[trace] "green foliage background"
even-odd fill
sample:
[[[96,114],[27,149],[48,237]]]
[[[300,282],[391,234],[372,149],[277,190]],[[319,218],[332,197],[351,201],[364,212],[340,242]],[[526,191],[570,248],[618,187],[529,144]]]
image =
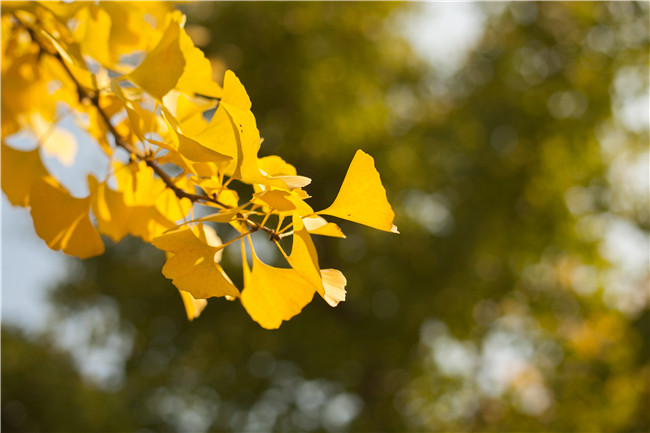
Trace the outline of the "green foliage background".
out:
[[[315,209],[331,203],[357,147],[373,155],[397,217],[399,237],[343,223],[348,240],[318,239],[321,267],[340,267],[348,279],[348,300],[334,309],[317,299],[278,331],[264,331],[236,304],[214,299],[200,318],[188,324],[177,291],[160,273],[164,255],[132,239],[110,248],[103,257],[71,264],[69,279],[51,292],[58,314],[48,335],[33,339],[6,325],[2,328],[2,427],[4,431],[532,431],[647,431],[650,427],[650,314],[648,308],[648,273],[630,274],[623,264],[634,257],[610,258],[603,247],[607,225],[622,221],[648,244],[648,200],[617,180],[617,169],[647,153],[648,128],[633,130],[612,113],[620,106],[620,88],[648,92],[648,3],[547,3],[485,4],[486,31],[457,74],[447,79],[416,56],[398,30],[395,18],[421,5],[384,3],[221,3],[182,4],[200,48],[238,74],[249,93],[264,142],[260,153],[281,155],[314,181],[309,187]],[[118,359],[114,375],[97,384],[82,377],[73,356],[56,347],[57,336],[76,327],[90,331],[72,354],[109,352]],[[238,266],[224,254],[226,270]],[[616,287],[629,287],[622,301]]]

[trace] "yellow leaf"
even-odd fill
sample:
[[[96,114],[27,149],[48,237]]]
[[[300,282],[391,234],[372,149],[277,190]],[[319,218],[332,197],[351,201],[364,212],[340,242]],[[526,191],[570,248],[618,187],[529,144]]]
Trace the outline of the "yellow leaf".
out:
[[[294,213],[293,218],[293,240],[291,253],[288,257],[279,244],[276,244],[291,266],[298,273],[321,294],[324,294],[324,289],[319,267],[317,253],[312,240],[300,217]]]
[[[169,24],[157,46],[149,53],[138,67],[129,74],[129,79],[160,101],[171,90],[175,88],[180,91],[214,97],[221,97],[221,88],[213,81],[211,64],[200,49],[196,48],[183,28],[184,16],[178,12],[173,12]]]
[[[333,237],[344,238],[346,237],[336,223],[328,222],[323,218],[317,215],[311,215],[313,216],[304,217],[303,222],[308,232],[311,234],[321,235]]]
[[[264,171],[268,175],[272,176],[283,175],[296,175],[297,172],[294,166],[290,164],[285,161],[280,157],[276,155],[273,155],[264,157],[258,159],[259,168]]]
[[[32,186],[30,200],[31,212],[36,233],[46,242],[49,247],[55,250],[61,249],[64,253],[82,258],[87,258],[104,253],[104,245],[98,232],[92,224],[89,217],[91,202],[91,197],[80,199],[72,197],[68,192],[51,177],[37,179]]]
[[[221,242],[212,229],[207,226],[200,224],[193,228],[186,226],[176,230],[162,234],[153,240],[153,245],[162,250],[172,254],[168,258],[162,270],[163,274],[179,289],[187,291],[195,298],[202,299],[219,296],[239,296],[239,292],[217,262],[220,260]]]
[[[153,206],[132,206],[129,221],[129,232],[135,236],[142,238],[143,241],[150,242],[157,236],[176,225],[163,215]]]
[[[195,47],[192,41],[183,28],[181,27],[179,36],[180,40],[180,46],[185,59],[185,69],[176,86],[177,90],[194,94],[194,93],[215,98],[222,96],[222,90],[220,86],[213,81],[212,72],[212,65],[200,49]]]
[[[124,165],[118,162],[114,163],[115,176],[117,180],[119,189],[124,195],[126,204],[131,206],[140,205],[151,205],[155,204],[156,199],[165,189],[165,184],[161,179],[154,177],[153,169],[147,166],[145,162],[141,162]]]
[[[154,176],[153,170],[143,162],[124,165],[115,162],[115,176],[117,180],[120,196],[113,196],[114,200],[121,201],[128,209],[128,232],[148,242],[166,230],[175,226],[177,221],[185,217],[191,208],[191,202],[187,199],[179,200],[171,190],[167,188],[162,180]],[[175,182],[177,186],[186,190],[190,188],[189,183],[186,179]]]
[[[170,221],[175,222],[186,217],[192,207],[192,203],[190,199],[186,198],[179,199],[171,189],[165,188],[163,192],[156,196],[155,208]],[[185,177],[184,177],[175,181],[176,186],[185,191],[194,191],[194,188],[190,181]]]
[[[151,51],[147,55],[141,63],[128,76],[128,78],[151,95],[160,100],[172,89],[175,87],[184,70],[186,64],[185,59],[181,50],[179,38],[181,28],[179,20],[183,17],[175,13],[157,46]]]
[[[110,15],[102,8],[92,5],[80,9],[76,16],[78,24],[74,31],[75,37],[80,43],[82,53],[88,55],[93,58],[105,67],[112,68],[115,60],[111,52],[110,37],[112,24]]]
[[[250,184],[262,184],[288,190],[287,184],[283,180],[270,178],[262,173],[258,165],[257,155],[261,142],[254,115],[250,110],[250,100],[242,84],[232,71],[227,70],[225,75],[223,95],[218,108],[205,130],[193,138],[204,146],[222,154],[233,158],[226,168],[225,173],[234,178]]]
[[[162,31],[157,28],[162,26],[169,15],[170,5],[166,2],[149,1],[143,2],[132,2],[108,1],[100,3],[100,7],[106,10],[111,18],[111,22],[117,24],[111,26],[109,46],[115,59],[122,54],[130,54],[136,51],[148,51],[159,41]],[[150,24],[151,18],[156,22],[156,29]]]
[[[334,269],[323,269],[319,272],[321,273],[324,289],[324,294],[321,295],[326,302],[332,307],[336,307],[340,301],[345,301],[346,295],[345,287],[347,283],[345,276],[338,270]]]
[[[257,159],[259,168],[262,172],[262,174],[274,179],[281,179],[290,188],[301,188],[311,184],[311,179],[304,176],[298,176],[295,167],[284,161],[281,157],[274,155],[269,156]]]
[[[100,232],[110,237],[114,242],[118,242],[126,236],[129,232],[129,228],[132,222],[132,209],[125,205],[123,193],[111,190],[105,183],[100,183],[92,176],[88,176],[88,183],[92,198],[92,208],[97,222],[97,226]]]
[[[265,178],[260,171],[257,162],[257,154],[259,150],[261,142],[254,115],[251,111],[242,109],[237,106],[228,104],[222,100],[219,107],[223,107],[228,115],[231,127],[235,134],[235,139],[237,147],[237,162],[232,176],[248,183],[264,183]]]
[[[287,321],[299,313],[312,299],[316,289],[297,272],[293,269],[277,268],[267,265],[259,260],[253,250],[253,264],[252,269],[245,279],[245,287],[241,295],[242,304],[250,316],[263,327],[267,329],[277,329],[283,321]]]
[[[175,106],[175,116],[181,126],[180,129],[185,133],[191,135],[199,132],[206,128],[208,123],[202,114],[209,109],[214,108],[213,102],[208,102],[198,103],[189,99],[181,93],[175,92],[178,96]]]
[[[33,183],[38,179],[47,175],[47,171],[42,163],[38,148],[31,151],[22,151],[14,149],[8,146],[2,140],[2,152],[0,160],[1,164],[1,178],[2,188],[12,205],[17,206],[28,206],[30,191]]]
[[[224,87],[221,101],[245,111],[250,111],[252,104],[248,95],[244,87],[239,79],[232,70],[226,70],[224,77]]]
[[[314,212],[312,208],[294,193],[298,190],[290,191],[286,191],[274,189],[263,191],[254,194],[253,199],[253,203],[265,206],[265,212],[272,211],[282,216],[287,216],[287,214],[296,214],[302,217],[313,214]]]
[[[38,66],[39,60],[37,54],[29,54],[13,59],[9,62],[5,62],[5,57],[3,56],[3,68],[1,84],[2,120],[2,137],[8,136],[10,132],[20,129],[21,125],[17,122],[11,126],[11,120],[23,114],[27,115],[33,112],[39,112],[46,118],[54,117],[56,110],[55,106],[56,100],[49,94],[47,85],[48,77],[43,77],[43,72]],[[9,63],[8,69],[4,63]]]
[[[290,200],[286,197],[290,196],[290,193],[286,191],[276,190],[270,190],[254,194],[254,197],[258,200],[262,202],[273,210],[277,211],[284,212],[292,211],[296,209],[296,205]]]
[[[397,228],[393,223],[394,213],[386,197],[386,192],[381,182],[380,176],[375,167],[373,158],[361,150],[358,150],[353,158],[338,194],[332,205],[317,213],[334,216],[369,226],[378,229],[398,233]]]
[[[167,123],[169,128],[173,133],[172,138],[180,154],[185,158],[191,161],[198,162],[213,162],[217,163],[226,162],[232,159],[232,157],[222,154],[210,148],[204,146],[199,142],[183,134],[177,130],[178,126],[178,122],[173,117],[171,113],[163,107],[163,117]]]
[[[195,320],[193,319],[198,318],[207,305],[207,299],[196,299],[188,292],[178,289],[183,301],[187,316],[190,321]]]
[[[199,133],[190,137],[195,140],[205,147],[223,155],[226,155],[232,158],[228,166],[227,171],[229,175],[233,173],[238,161],[238,149],[234,131],[231,124],[230,119],[224,109],[219,106],[206,128]]]

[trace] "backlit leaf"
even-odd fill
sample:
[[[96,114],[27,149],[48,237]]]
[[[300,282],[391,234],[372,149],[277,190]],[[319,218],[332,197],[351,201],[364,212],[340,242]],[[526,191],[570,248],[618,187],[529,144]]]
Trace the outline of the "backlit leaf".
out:
[[[60,250],[67,254],[83,258],[87,258],[104,253],[104,245],[98,232],[92,224],[89,217],[91,202],[91,197],[80,199],[73,197],[51,177],[37,179],[32,186],[30,200],[31,212],[36,232],[47,244],[51,249]]]
[[[338,226],[334,223],[326,221],[325,219],[317,215],[311,215],[313,216],[304,217],[303,222],[308,232],[311,234],[321,235],[333,237],[344,238],[346,237]]]
[[[293,217],[293,240],[291,252],[287,259],[292,268],[305,278],[319,293],[323,293],[323,284],[316,250],[312,240],[300,217],[294,214]]]
[[[207,305],[207,299],[197,299],[193,297],[190,293],[179,289],[180,294],[187,314],[188,320],[192,321],[200,315]]]
[[[336,307],[340,301],[345,301],[346,295],[345,287],[347,283],[347,280],[341,271],[334,269],[323,269],[320,271],[324,288],[324,294],[320,294],[331,307]]]
[[[32,185],[36,180],[49,174],[43,165],[38,148],[31,151],[23,151],[14,149],[6,145],[3,140],[2,145],[2,157],[0,158],[1,168],[1,177],[2,189],[13,206],[28,206],[29,202],[29,197]]]
[[[358,150],[353,158],[338,194],[332,205],[317,213],[334,216],[369,226],[378,229],[398,233],[397,228],[393,223],[394,213],[386,197],[386,192],[381,182],[380,176],[375,167],[373,158],[361,150]]]
[[[175,87],[184,70],[186,63],[180,45],[179,35],[181,30],[180,23],[181,15],[175,14],[169,24],[157,46],[150,52],[147,55],[137,68],[130,73],[128,78],[140,87],[156,98],[160,99],[172,89]]]
[[[246,279],[245,287],[241,295],[242,304],[251,317],[263,327],[267,329],[278,329],[282,322],[290,319],[299,313],[312,299],[316,289],[294,269],[272,267],[262,262],[253,251],[253,264],[252,269]]]

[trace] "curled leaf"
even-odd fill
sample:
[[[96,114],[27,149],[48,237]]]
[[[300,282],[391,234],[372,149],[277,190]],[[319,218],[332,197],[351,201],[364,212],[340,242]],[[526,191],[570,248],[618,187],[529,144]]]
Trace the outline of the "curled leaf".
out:
[[[191,321],[198,318],[207,305],[207,299],[196,299],[188,292],[178,289],[182,299],[188,319]]]
[[[319,272],[321,273],[324,289],[323,299],[331,306],[336,307],[340,301],[345,301],[346,295],[345,287],[347,283],[347,280],[340,270],[333,269],[323,269]]]

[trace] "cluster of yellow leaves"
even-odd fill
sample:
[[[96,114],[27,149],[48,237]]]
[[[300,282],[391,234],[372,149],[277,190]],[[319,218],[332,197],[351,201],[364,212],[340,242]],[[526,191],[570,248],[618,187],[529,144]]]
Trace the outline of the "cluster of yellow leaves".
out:
[[[278,156],[257,157],[262,141],[246,90],[232,71],[226,71],[222,88],[213,80],[211,65],[184,30],[184,15],[158,3],[84,2],[69,4],[49,2],[41,3],[2,3],[2,187],[12,205],[29,207],[37,234],[52,248],[84,259],[104,252],[103,234],[116,242],[132,234],[166,252],[168,259],[161,272],[180,290],[189,320],[199,316],[209,297],[238,298],[251,317],[265,328],[275,328],[295,315],[318,293],[332,307],[345,299],[345,277],[338,269],[321,269],[311,235],[345,237],[339,227],[322,216],[342,218],[382,230],[396,232],[393,213],[372,158],[360,149],[354,156],[336,199],[327,209],[316,211],[305,201],[310,196],[302,189],[311,182]],[[68,165],[74,158],[76,144],[68,132],[55,126],[62,110],[73,114],[79,125],[95,139],[110,163],[109,175],[104,180],[88,175],[88,197],[75,197],[44,167],[41,154],[54,155]],[[235,242],[242,243],[243,288],[240,292],[219,263],[223,249]],[[288,264],[277,268],[263,262],[254,251],[251,233],[264,230]],[[30,130],[38,139],[38,147],[27,152],[9,146],[5,140],[20,130]],[[225,243],[216,235],[213,224],[230,224],[240,235]],[[251,196],[245,201],[230,187],[233,180],[250,186]],[[209,215],[194,219],[196,205],[209,209]],[[291,252],[285,251],[280,239],[292,237]],[[246,260],[247,249],[252,255],[252,267]],[[169,163],[176,167],[173,177],[168,172]]]

